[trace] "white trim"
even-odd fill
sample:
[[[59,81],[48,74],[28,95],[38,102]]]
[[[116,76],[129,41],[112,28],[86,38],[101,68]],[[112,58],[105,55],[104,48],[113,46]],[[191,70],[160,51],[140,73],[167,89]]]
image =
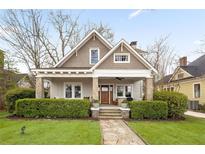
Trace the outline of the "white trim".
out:
[[[150,69],[153,70],[157,75],[158,71],[152,66],[150,65],[152,64],[150,64],[139,54],[124,40],[123,39],[117,43],[106,55],[102,58],[101,59],[98,63],[91,68],[91,70],[94,70],[95,69],[106,59],[118,48],[121,43],[123,43],[123,45],[126,45],[130,52],[131,50],[138,58],[138,59]]]
[[[133,86],[134,88],[133,84],[116,84],[116,98],[128,98],[125,96],[125,86],[131,86],[131,96],[133,99]],[[123,96],[121,97],[122,96],[119,97],[117,94],[117,86],[123,86]]]
[[[120,70],[122,69],[113,70],[115,69],[96,69],[95,71],[94,69],[93,76],[96,77],[141,77],[152,78],[151,70],[141,69],[131,69],[131,70],[129,69],[125,70],[127,69]]]
[[[83,38],[75,47],[62,58],[54,67],[62,66],[62,63],[69,58],[69,56],[73,53],[75,53],[73,52],[79,48],[77,47],[81,47],[79,46],[84,43],[91,35],[92,37],[93,32],[94,33],[98,36],[99,36],[99,38],[103,40],[107,46],[111,49],[113,46],[105,39],[95,30],[93,30]]]
[[[83,99],[83,89],[82,82],[64,82],[64,91],[63,89],[64,93],[64,98],[67,99]],[[70,84],[72,87],[72,98],[66,98],[65,92],[66,84]],[[81,89],[80,94],[81,92],[81,97],[80,98],[76,98],[74,97],[75,93],[74,86],[77,86],[75,85],[80,85]]]
[[[36,77],[43,77],[47,78],[45,77],[58,78],[73,78],[71,77],[76,78],[88,78],[89,77],[90,78],[94,76],[91,74],[37,74]]]
[[[98,54],[98,58],[97,62],[99,61],[100,57],[100,49],[97,47],[91,47],[93,48],[89,48],[89,64],[91,65],[95,65],[96,63],[91,63],[91,51],[93,50],[97,50]]]
[[[193,90],[193,97],[191,98],[196,99],[200,99],[201,97],[202,91],[201,93],[201,82],[196,82],[192,84]],[[198,84],[200,85],[200,93],[199,91],[200,95],[199,97],[195,97],[195,91],[194,87],[197,83]]]
[[[33,69],[30,71],[38,73],[39,72],[46,72],[44,73],[53,72],[93,72],[90,70],[85,70],[81,69],[83,70],[79,69],[69,69],[71,70],[67,69],[48,69],[50,68],[46,69],[47,68],[43,69]]]
[[[130,53],[114,53],[113,58],[113,63],[130,63]],[[128,61],[116,61],[115,56],[118,55],[116,56],[120,55],[123,56],[124,55],[128,56]]]

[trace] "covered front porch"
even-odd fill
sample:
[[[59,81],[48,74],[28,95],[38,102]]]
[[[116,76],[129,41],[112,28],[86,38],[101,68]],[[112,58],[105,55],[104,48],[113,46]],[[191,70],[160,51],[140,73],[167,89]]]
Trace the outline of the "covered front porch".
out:
[[[48,77],[40,78],[38,77],[36,81],[36,98],[44,98],[44,93],[43,80],[47,80],[50,81],[50,98],[66,98],[81,99],[85,98],[91,101],[93,100],[97,101],[101,104],[112,105],[120,105],[123,101],[128,99],[131,100],[137,100],[148,99],[146,100],[152,99],[153,95],[153,83],[152,78],[148,78],[124,77],[89,77],[85,78],[81,77],[80,78],[66,77],[68,78],[62,77]]]
[[[78,70],[78,72],[75,70],[38,70],[36,73],[36,98],[44,98],[44,79],[49,80],[50,82],[50,98],[54,98],[81,99],[86,98],[93,102],[94,101],[99,101],[100,104],[120,105],[123,101],[127,99],[132,100],[143,100],[141,99],[151,100],[153,97],[153,80],[151,71],[149,70],[98,70],[90,71],[92,70]]]

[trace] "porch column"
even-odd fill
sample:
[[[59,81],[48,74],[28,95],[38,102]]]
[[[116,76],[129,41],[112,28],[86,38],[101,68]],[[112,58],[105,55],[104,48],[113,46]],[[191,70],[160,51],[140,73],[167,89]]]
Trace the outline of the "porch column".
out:
[[[44,91],[43,78],[39,77],[36,77],[36,98],[44,98]]]
[[[153,98],[153,78],[146,78],[145,81],[145,100],[152,100]]]
[[[99,100],[98,93],[98,77],[93,77],[93,82],[92,86],[93,84],[92,91],[92,96],[94,100]]]

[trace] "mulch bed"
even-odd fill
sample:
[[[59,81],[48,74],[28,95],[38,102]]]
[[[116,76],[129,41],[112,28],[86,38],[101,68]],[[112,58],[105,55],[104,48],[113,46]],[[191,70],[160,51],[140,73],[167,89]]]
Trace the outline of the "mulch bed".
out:
[[[98,119],[90,118],[92,117],[84,118],[43,118],[45,117],[34,118],[20,117],[16,115],[11,115],[6,117],[9,119],[14,120],[89,120],[98,121]]]

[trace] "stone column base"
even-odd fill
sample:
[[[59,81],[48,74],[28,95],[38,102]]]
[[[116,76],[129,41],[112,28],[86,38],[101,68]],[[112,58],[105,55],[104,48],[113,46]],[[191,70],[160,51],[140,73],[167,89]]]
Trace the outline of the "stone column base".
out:
[[[99,108],[91,108],[91,112],[92,118],[97,119],[99,118]]]
[[[128,108],[121,108],[121,112],[123,119],[129,119],[130,111],[130,109]]]

